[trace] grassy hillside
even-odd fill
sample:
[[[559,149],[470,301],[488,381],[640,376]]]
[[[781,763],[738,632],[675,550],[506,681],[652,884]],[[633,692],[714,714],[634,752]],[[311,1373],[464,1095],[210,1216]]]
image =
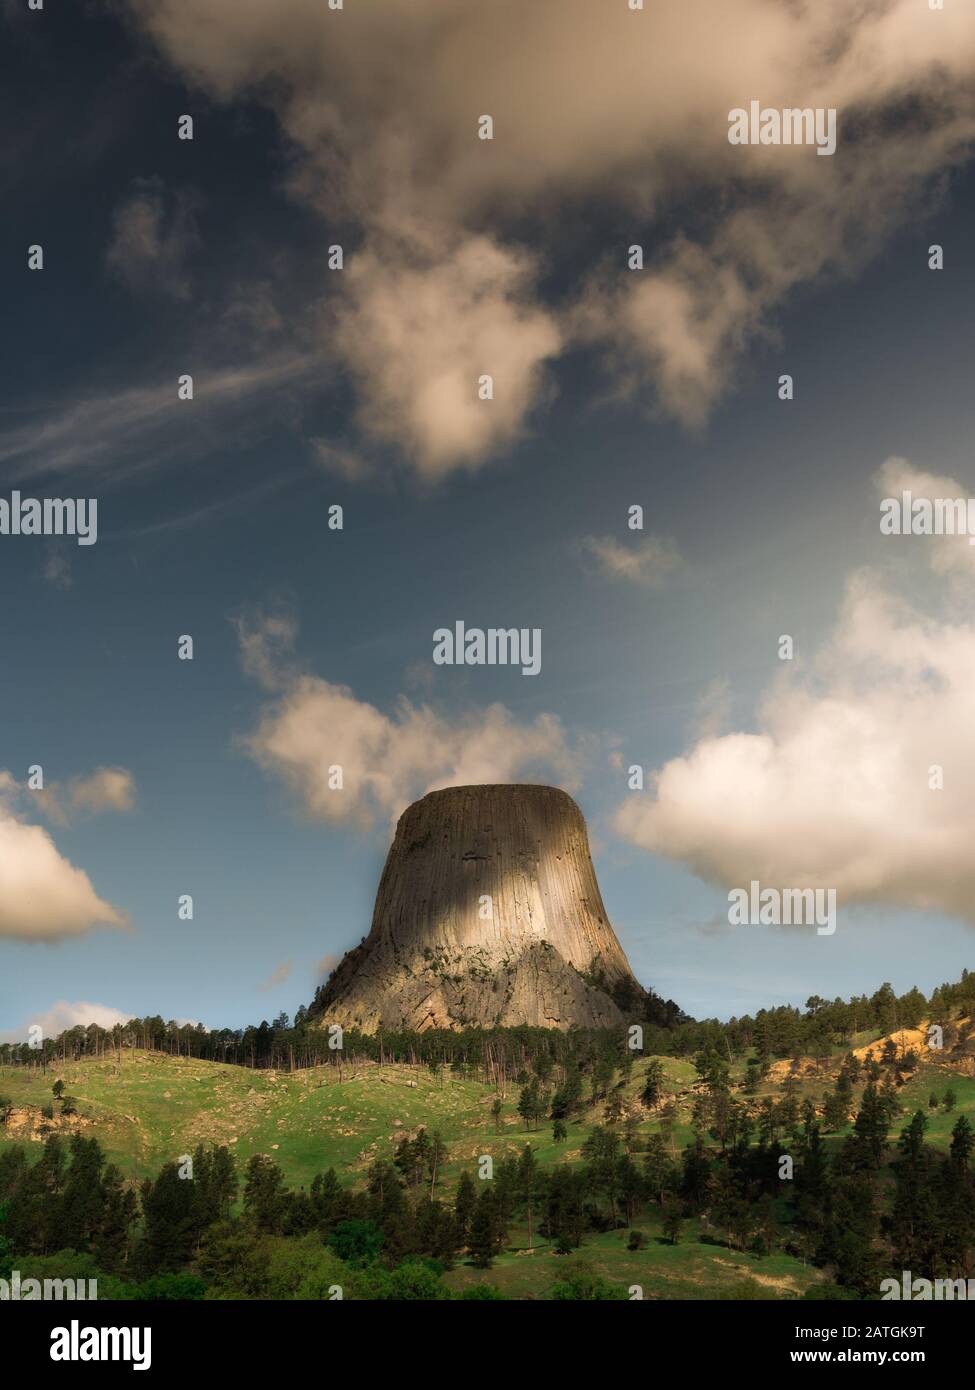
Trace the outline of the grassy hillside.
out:
[[[345,1182],[358,1183],[374,1158],[391,1158],[399,1137],[422,1126],[438,1131],[450,1151],[438,1192],[448,1197],[460,1171],[486,1153],[498,1159],[531,1144],[541,1165],[579,1162],[581,1146],[593,1124],[602,1120],[602,1104],[586,1108],[581,1118],[568,1123],[568,1139],[556,1145],[550,1123],[529,1132],[516,1112],[518,1086],[509,1088],[499,1130],[491,1113],[495,1090],[480,1083],[398,1065],[360,1064],[355,1075],[331,1067],[276,1073],[131,1050],[114,1057],[70,1063],[46,1073],[0,1068],[0,1092],[14,1103],[13,1123],[0,1128],[0,1143],[28,1142],[31,1153],[40,1153],[39,1107],[51,1101],[51,1085],[59,1078],[77,1102],[78,1118],[55,1123],[98,1137],[109,1158],[133,1181],[204,1142],[229,1145],[241,1168],[253,1153],[268,1153],[280,1164],[291,1187],[308,1186],[315,1174],[334,1166]],[[696,1222],[689,1222],[678,1246],[663,1241],[658,1208],[650,1207],[636,1222],[647,1242],[643,1250],[627,1250],[628,1230],[588,1235],[581,1254],[595,1271],[622,1285],[641,1284],[647,1296],[687,1298],[797,1297],[822,1273],[785,1254],[761,1256],[711,1244]],[[950,1064],[926,1061],[899,1094],[905,1119],[917,1108],[929,1115],[928,1142],[945,1147],[958,1113],[968,1112],[975,1121],[975,1079]],[[529,1254],[527,1231],[514,1226],[507,1251],[487,1274],[462,1263],[446,1277],[455,1289],[486,1279],[514,1297],[537,1296],[559,1277],[565,1261],[541,1238]],[[677,1098],[677,1117],[668,1144],[676,1152],[693,1137],[690,1121],[698,1074],[690,1062],[662,1057],[668,1091]],[[798,1077],[798,1096],[820,1100],[840,1061],[839,1054],[816,1068],[809,1062]],[[637,1061],[625,1093],[640,1116],[640,1139],[660,1130],[660,1121],[636,1105],[650,1058]],[[781,1099],[787,1064],[778,1064],[750,1102],[756,1108],[766,1094]],[[941,1096],[950,1085],[958,1100],[953,1113],[927,1109],[932,1090]],[[733,1067],[733,1080],[742,1081],[744,1064]],[[873,1040],[867,1035],[855,1041],[860,1048]]]
[[[540,1163],[577,1160],[579,1147],[599,1113],[590,1111],[568,1126],[568,1141],[554,1144],[550,1124],[528,1133],[516,1110],[518,1087],[509,1088],[499,1133],[490,1112],[494,1088],[444,1075],[438,1081],[424,1068],[364,1063],[340,1081],[335,1067],[276,1073],[128,1049],[119,1059],[82,1060],[43,1072],[0,1067],[0,1089],[17,1107],[39,1107],[52,1101],[51,1086],[59,1078],[77,1101],[84,1133],[96,1135],[111,1160],[131,1179],[154,1174],[160,1165],[206,1141],[231,1146],[242,1165],[253,1153],[270,1153],[282,1167],[291,1186],[307,1185],[316,1173],[332,1166],[349,1181],[378,1157],[389,1157],[400,1135],[422,1126],[439,1131],[451,1154],[447,1175],[484,1154],[518,1153],[530,1140]],[[691,1063],[663,1057],[667,1087],[689,1096],[696,1074]],[[687,1104],[674,1131],[677,1146],[691,1137]],[[647,1062],[638,1062],[626,1092],[636,1097]],[[660,1126],[650,1118],[640,1128],[648,1134]],[[0,1142],[14,1140],[0,1128]]]
[[[425,1126],[440,1129],[446,1143],[459,1146],[484,1128],[491,1096],[483,1085],[449,1080],[442,1087],[424,1070],[363,1065],[354,1080],[348,1072],[340,1083],[334,1067],[277,1073],[129,1050],[119,1060],[80,1061],[43,1074],[0,1067],[0,1088],[16,1106],[39,1106],[51,1101],[51,1086],[58,1077],[77,1102],[85,1133],[96,1135],[111,1160],[129,1177],[142,1178],[201,1142],[230,1145],[242,1166],[253,1153],[269,1153],[279,1162],[291,1186],[307,1185],[316,1173],[334,1166],[347,1180],[393,1146],[398,1131]]]

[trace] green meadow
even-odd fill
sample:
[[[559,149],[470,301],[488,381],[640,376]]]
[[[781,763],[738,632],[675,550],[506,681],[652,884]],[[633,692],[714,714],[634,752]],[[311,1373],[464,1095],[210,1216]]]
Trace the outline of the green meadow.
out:
[[[530,1143],[541,1166],[581,1163],[581,1148],[593,1125],[603,1120],[603,1104],[588,1107],[567,1125],[567,1138],[556,1144],[549,1121],[530,1131],[517,1113],[518,1085],[509,1087],[499,1120],[491,1114],[494,1087],[420,1067],[366,1062],[351,1066],[272,1072],[135,1050],[49,1067],[47,1071],[0,1067],[0,1091],[18,1112],[31,1107],[31,1154],[40,1154],[40,1107],[49,1104],[56,1079],[76,1101],[80,1131],[98,1139],[110,1160],[133,1182],[156,1173],[162,1164],[205,1144],[227,1145],[237,1157],[239,1172],[254,1153],[273,1156],[291,1187],[308,1187],[315,1175],[333,1166],[346,1184],[360,1184],[376,1158],[392,1158],[398,1139],[422,1126],[439,1133],[450,1154],[438,1177],[437,1195],[449,1199],[462,1168],[474,1169],[478,1157],[516,1155]],[[650,1204],[630,1229],[588,1234],[578,1255],[593,1272],[626,1287],[639,1285],[645,1298],[795,1298],[824,1277],[820,1271],[786,1254],[760,1255],[720,1246],[696,1219],[687,1222],[677,1245],[662,1236],[659,1209]],[[487,1281],[515,1299],[543,1296],[567,1266],[548,1240],[536,1236],[530,1249],[527,1227],[514,1225],[506,1249],[486,1272],[461,1261],[445,1278],[454,1290]],[[975,1113],[975,1080],[944,1064],[926,1062],[898,1094],[903,1113],[892,1126],[892,1139],[916,1108],[929,1116],[928,1142],[944,1148],[959,1112]],[[675,1155],[694,1136],[690,1118],[698,1077],[691,1062],[663,1056],[666,1089],[676,1100],[676,1113],[665,1141]],[[834,1082],[839,1053],[812,1074],[797,1077],[797,1097],[818,1100]],[[637,1099],[650,1058],[638,1060],[625,1089],[628,1100]],[[930,1092],[942,1095],[949,1086],[958,1099],[954,1112],[928,1110]],[[781,1074],[749,1098],[756,1107],[765,1095],[783,1097]],[[660,1119],[641,1110],[639,1141],[661,1130]],[[0,1143],[24,1142],[25,1130],[0,1127]],[[628,1250],[631,1229],[641,1232],[643,1247]],[[743,1080],[744,1063],[732,1067],[732,1080]],[[826,1136],[831,1148],[840,1142],[841,1133]],[[855,1045],[873,1040],[864,1034]]]

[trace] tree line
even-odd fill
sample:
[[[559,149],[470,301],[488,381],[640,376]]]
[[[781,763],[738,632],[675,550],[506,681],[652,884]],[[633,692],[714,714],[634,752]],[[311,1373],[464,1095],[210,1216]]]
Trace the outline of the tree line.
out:
[[[153,1015],[104,1029],[95,1024],[76,1026],[33,1047],[28,1043],[0,1043],[0,1065],[43,1067],[89,1057],[104,1057],[134,1048],[256,1068],[287,1070],[319,1065],[353,1069],[363,1061],[441,1066],[504,1087],[505,1080],[537,1057],[546,1056],[559,1065],[611,1048],[617,1050],[630,1042],[629,1026],[642,1028],[642,1052],[688,1058],[708,1047],[721,1051],[730,1059],[753,1053],[760,1059],[808,1055],[824,1057],[862,1031],[915,1027],[924,1018],[946,1025],[954,1012],[975,1014],[975,975],[966,970],[958,983],[940,985],[928,998],[915,987],[899,997],[887,982],[872,995],[828,1001],[812,995],[803,1010],[785,1005],[726,1021],[689,1019],[670,1001],[662,1001],[650,991],[635,998],[626,1030],[570,1030],[564,1033],[542,1028],[387,1031],[369,1035],[345,1029],[339,1049],[315,1005],[299,1008],[293,1019],[287,1013],[242,1029],[209,1029],[198,1023],[180,1023]]]

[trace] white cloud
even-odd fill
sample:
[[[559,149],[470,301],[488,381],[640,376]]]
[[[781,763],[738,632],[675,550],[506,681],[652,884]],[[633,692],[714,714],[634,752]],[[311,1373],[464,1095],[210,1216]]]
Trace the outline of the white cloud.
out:
[[[131,773],[124,767],[101,767],[88,776],[75,779],[70,785],[69,792],[72,803],[76,808],[97,812],[108,810],[124,813],[133,809],[135,802],[135,782]]]
[[[15,799],[22,790],[8,772],[0,770],[0,937],[50,942],[82,934],[97,926],[123,927],[127,925],[125,914],[97,895],[86,873],[73,865],[59,852],[49,833],[42,827],[26,823],[14,809]]]
[[[58,1000],[47,1009],[30,1017],[27,1023],[20,1028],[0,1031],[0,1041],[13,1042],[27,1041],[30,1027],[40,1026],[43,1038],[54,1038],[64,1031],[79,1026],[95,1024],[106,1030],[127,1022],[134,1016],[104,1005],[81,1001],[73,1002]]]
[[[559,719],[545,713],[523,726],[499,703],[453,720],[401,698],[392,717],[359,699],[348,689],[311,676],[301,676],[263,716],[257,730],[244,744],[260,766],[281,776],[298,797],[309,815],[336,823],[351,821],[367,827],[377,815],[395,817],[417,796],[446,786],[530,780],[533,769],[544,770],[566,788],[576,784],[575,761]],[[329,789],[329,768],[342,767],[343,790]]]
[[[951,477],[927,473],[914,467],[907,459],[893,456],[886,461],[875,477],[876,488],[881,499],[892,498],[900,504],[904,493],[909,492],[914,500],[943,501],[968,500],[972,491]],[[931,566],[937,573],[970,577],[975,571],[975,545],[970,545],[968,533],[950,535],[913,535],[907,544],[928,549]]]
[[[256,680],[266,689],[273,690],[293,679],[295,673],[289,658],[297,636],[297,622],[290,612],[280,609],[273,612],[263,611],[257,615],[244,614],[234,618],[243,668],[247,674]]]
[[[37,805],[45,817],[59,824],[68,822],[74,813],[99,814],[108,811],[125,814],[135,809],[136,785],[132,772],[122,766],[98,767],[92,773],[73,778],[66,784],[51,781],[43,789],[28,793],[32,803]]]
[[[357,698],[350,689],[292,669],[279,648],[280,678],[261,638],[261,620],[252,620],[241,626],[244,663],[268,688],[280,690],[279,697],[264,709],[257,729],[242,744],[261,767],[283,779],[310,816],[338,824],[349,822],[368,828],[378,818],[393,818],[424,792],[454,785],[552,779],[570,791],[577,783],[580,749],[570,743],[557,717],[543,713],[527,725],[520,723],[499,703],[452,718],[401,697],[392,716]],[[331,768],[342,768],[342,790],[330,788]],[[280,622],[273,622],[273,635],[280,637]]]
[[[924,615],[887,589],[874,572],[864,570],[852,575],[836,628],[809,670],[786,674],[772,686],[761,706],[758,731],[702,736],[686,755],[670,760],[657,772],[651,792],[631,795],[618,809],[614,825],[625,838],[651,851],[684,862],[698,875],[727,887],[747,885],[754,878],[767,887],[836,887],[839,900],[884,903],[943,912],[975,921],[975,722],[972,718],[972,692],[975,687],[975,624],[966,617]],[[931,789],[931,768],[943,767],[943,790]]]
[[[658,587],[681,563],[680,553],[675,541],[669,537],[646,536],[626,546],[612,537],[586,536],[581,543],[596,560],[603,573],[613,578],[625,580],[649,587]]]
[[[334,340],[361,387],[360,425],[368,436],[403,447],[427,477],[436,478],[459,465],[474,466],[518,437],[532,404],[542,392],[544,362],[559,352],[562,336],[553,316],[531,301],[532,265],[528,257],[481,236],[465,238],[454,246],[417,249],[400,244],[388,246],[383,256],[369,249],[354,258],[345,274],[348,291]],[[479,398],[479,379],[490,375],[492,399]]]
[[[732,381],[745,344],[774,328],[774,314],[791,292],[821,276],[854,271],[938,194],[938,179],[970,156],[975,138],[975,8],[957,3],[935,12],[916,0],[819,0],[813,4],[750,0],[697,0],[693,6],[650,4],[642,11],[584,0],[497,0],[460,6],[455,0],[373,0],[334,11],[314,0],[128,0],[130,9],[184,77],[221,101],[258,98],[271,103],[295,152],[291,190],[321,212],[330,243],[337,223],[355,228],[344,271],[332,276],[322,335],[354,374],[365,431],[403,448],[426,478],[477,464],[509,447],[546,391],[545,364],[571,343],[591,343],[602,353],[619,389],[649,400],[691,425],[700,424]],[[804,147],[728,145],[728,112],[755,99],[769,107],[837,107],[840,147],[827,159]],[[579,282],[545,306],[539,278],[564,243],[566,225],[583,226],[590,209],[609,210],[626,233]],[[482,372],[497,374],[499,390],[492,406],[478,404],[469,383]],[[625,269],[626,248],[634,241],[645,245],[646,270]],[[482,113],[496,121],[492,142],[475,137]]]

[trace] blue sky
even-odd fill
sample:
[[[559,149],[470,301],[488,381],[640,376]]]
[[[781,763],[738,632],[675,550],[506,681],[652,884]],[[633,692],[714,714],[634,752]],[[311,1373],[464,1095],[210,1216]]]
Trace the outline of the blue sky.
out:
[[[394,814],[465,762],[464,743],[497,702],[523,743],[491,754],[496,779],[561,781],[582,805],[609,914],[639,979],[699,1017],[916,984],[926,991],[972,964],[968,866],[952,848],[971,826],[973,747],[953,719],[968,653],[971,572],[950,573],[879,534],[876,474],[887,459],[973,487],[971,105],[959,94],[943,149],[889,140],[892,192],[871,173],[872,229],[850,253],[838,224],[869,160],[840,144],[828,176],[813,155],[801,175],[774,170],[792,201],[784,211],[761,177],[744,193],[709,148],[688,154],[693,186],[666,183],[667,149],[647,152],[654,206],[642,199],[639,149],[606,196],[602,156],[536,197],[525,192],[518,163],[470,175],[478,152],[445,155],[442,204],[424,197],[425,128],[411,132],[414,197],[369,192],[382,173],[355,145],[364,101],[376,101],[375,130],[390,126],[381,98],[349,90],[346,131],[311,134],[294,54],[274,54],[288,98],[239,81],[229,53],[254,59],[254,33],[194,52],[191,10],[171,0],[160,32],[141,3],[31,15],[5,8],[3,126],[23,132],[4,155],[2,495],[98,497],[98,544],[48,537],[0,536],[1,764],[16,784],[4,803],[14,826],[36,825],[128,924],[61,933],[27,927],[13,888],[0,922],[0,1030],[17,1035],[59,1001],[236,1027],[307,1003],[328,964],[365,934]],[[821,657],[839,629],[850,576],[867,566],[872,590],[950,627],[958,662],[938,670],[951,746],[917,753],[954,771],[935,824],[908,799],[873,815],[857,856],[836,850],[802,780],[780,783],[781,813],[769,817],[765,782],[706,809],[707,767],[695,767],[682,805],[654,809],[653,774],[712,739],[768,732],[780,633],[796,639],[795,680],[816,706],[771,734],[782,768],[795,720],[820,727],[846,678]],[[726,333],[691,312],[643,362],[640,336],[575,330],[587,275],[639,236],[657,260],[660,287],[685,286],[679,239],[709,247],[711,276],[735,271],[752,306]],[[440,335],[463,346],[516,342],[543,361],[544,384],[514,350],[498,371],[523,394],[478,445],[456,447],[449,399],[424,416],[387,385],[441,357]],[[298,700],[320,738],[326,698],[336,700],[335,747],[368,758],[356,730],[371,709],[391,725],[381,744],[393,789],[349,797],[349,813],[316,813],[317,747],[277,752],[283,708]],[[877,808],[880,784],[897,800],[900,739],[915,749],[918,684],[866,654],[864,741],[891,751],[887,771],[855,755],[836,777],[837,801]],[[727,888],[760,869],[791,883],[797,867],[848,890],[837,934],[727,925]],[[542,629],[542,672],[433,666],[432,631],[456,621]],[[498,255],[538,257],[528,288],[504,260],[464,320],[463,237],[490,237]],[[806,272],[735,258],[727,207],[759,216]],[[647,536],[665,537],[680,563],[634,583],[593,554],[594,537],[638,554]],[[242,658],[241,631],[263,633],[267,613],[286,615],[292,640],[262,681]],[[427,767],[405,752],[404,698],[454,754]],[[102,767],[127,770],[133,795],[95,807],[70,791]],[[384,282],[392,241],[423,207],[431,220],[409,249],[413,279]],[[793,224],[825,201],[839,210],[819,230],[838,239],[822,266]],[[346,14],[354,60],[367,70],[380,40]],[[700,375],[672,360],[678,333],[701,331]],[[45,806],[19,785],[38,762],[60,801]],[[325,269],[326,246],[347,245],[352,290]],[[342,188],[343,138],[350,140],[366,191]],[[431,323],[409,317],[428,286],[438,306]],[[233,9],[206,0],[205,21],[233,27]],[[294,0],[281,22],[328,24]],[[198,398],[176,404],[175,380],[193,372]],[[625,767],[645,766],[649,790],[628,792]],[[932,80],[922,54],[909,78],[923,98]],[[26,246],[44,244],[44,272],[26,270]],[[645,507],[645,535],[626,530],[630,505]],[[181,112],[194,113],[194,141],[174,138]],[[619,809],[637,795],[652,807],[627,823]],[[404,355],[390,348],[398,312],[407,320]],[[794,376],[796,400],[777,399],[779,374]],[[557,747],[538,734],[543,716],[558,720]],[[928,270],[932,242],[945,245],[946,269]],[[182,633],[194,636],[194,661],[176,659]],[[176,917],[182,893],[194,895],[194,920]],[[625,275],[594,296],[628,294]],[[344,529],[326,525],[333,504],[344,507]],[[848,76],[850,108],[870,105]],[[880,636],[911,627],[903,613]]]

